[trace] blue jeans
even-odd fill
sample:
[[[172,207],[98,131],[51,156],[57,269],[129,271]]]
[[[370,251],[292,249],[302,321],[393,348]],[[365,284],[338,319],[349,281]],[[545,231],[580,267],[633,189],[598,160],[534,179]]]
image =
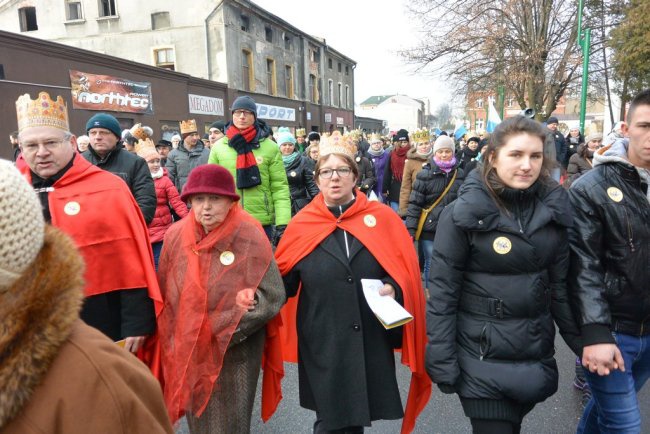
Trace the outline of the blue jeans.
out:
[[[434,240],[418,240],[422,248],[423,258],[423,271],[424,279],[425,283],[428,282],[428,278],[431,266],[432,258],[433,254]]]
[[[164,242],[160,241],[151,244],[154,261],[155,266],[155,270],[158,271],[158,267],[159,259],[163,243]]]
[[[399,210],[399,203],[397,202],[389,201],[389,204],[392,209],[397,213]]]
[[[623,356],[625,367],[625,373],[618,370],[613,371],[607,376],[600,376],[585,369],[585,375],[592,392],[592,397],[586,406],[577,430],[578,434],[632,433],[637,434],[641,432],[641,417],[637,397],[637,393],[643,386],[650,376],[650,335],[640,337],[618,333],[614,334],[617,345]]]

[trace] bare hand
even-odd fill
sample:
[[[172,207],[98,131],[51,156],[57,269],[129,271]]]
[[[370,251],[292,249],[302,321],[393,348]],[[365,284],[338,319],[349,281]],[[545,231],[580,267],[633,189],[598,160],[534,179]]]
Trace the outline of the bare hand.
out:
[[[616,345],[607,343],[608,344],[597,344],[584,347],[582,357],[582,365],[592,373],[596,373],[600,376],[605,376],[610,374],[611,370],[620,370],[621,372],[625,372],[624,360],[620,351]]]
[[[379,290],[379,295],[382,296],[389,296],[394,299],[395,299],[395,290],[393,286],[387,283],[385,283],[383,287]]]
[[[128,337],[125,339],[125,343],[124,348],[128,351],[132,353],[136,353],[142,346],[146,338],[146,336],[136,336],[134,337]]]
[[[257,302],[254,297],[255,293],[255,289],[250,288],[246,288],[239,291],[236,296],[236,304],[241,308],[248,311],[253,311]]]

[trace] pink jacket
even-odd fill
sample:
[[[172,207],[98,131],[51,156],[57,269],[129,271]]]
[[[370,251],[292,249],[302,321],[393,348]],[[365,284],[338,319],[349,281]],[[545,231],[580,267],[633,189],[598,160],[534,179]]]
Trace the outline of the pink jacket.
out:
[[[151,243],[162,241],[167,230],[173,222],[171,212],[168,206],[171,206],[179,217],[184,218],[188,213],[188,207],[180,200],[180,196],[176,188],[168,176],[166,174],[158,178],[154,178],[155,187],[157,199],[156,211],[152,222],[148,225],[150,240]]]

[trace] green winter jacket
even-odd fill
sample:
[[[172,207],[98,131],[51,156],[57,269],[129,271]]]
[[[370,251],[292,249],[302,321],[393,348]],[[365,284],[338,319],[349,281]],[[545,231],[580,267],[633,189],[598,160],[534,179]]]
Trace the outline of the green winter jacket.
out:
[[[283,162],[277,144],[268,138],[264,138],[259,141],[260,147],[253,150],[261,175],[262,183],[255,187],[242,190],[236,188],[237,194],[241,197],[240,202],[243,208],[263,225],[287,225],[291,217],[291,206],[289,188]],[[236,164],[237,154],[235,150],[228,145],[228,138],[225,136],[212,146],[208,163],[213,164],[218,164],[229,170],[236,180]]]

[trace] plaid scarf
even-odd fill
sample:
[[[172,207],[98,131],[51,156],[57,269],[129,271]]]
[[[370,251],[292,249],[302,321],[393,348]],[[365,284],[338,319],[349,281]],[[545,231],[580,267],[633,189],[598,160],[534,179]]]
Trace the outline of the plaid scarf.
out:
[[[234,149],[237,153],[236,168],[236,185],[238,189],[244,189],[254,187],[261,184],[261,176],[253,151],[253,147],[258,148],[260,143],[251,143],[257,136],[258,131],[255,124],[241,131],[232,124],[226,131],[226,135],[229,140],[228,145]]]

